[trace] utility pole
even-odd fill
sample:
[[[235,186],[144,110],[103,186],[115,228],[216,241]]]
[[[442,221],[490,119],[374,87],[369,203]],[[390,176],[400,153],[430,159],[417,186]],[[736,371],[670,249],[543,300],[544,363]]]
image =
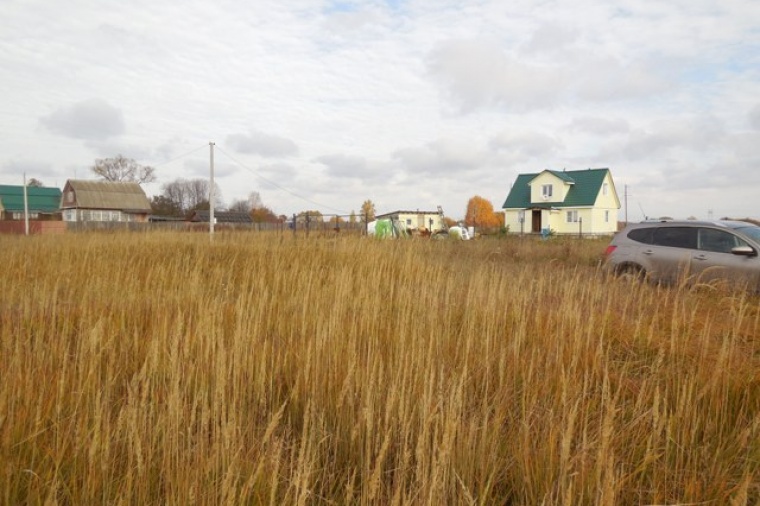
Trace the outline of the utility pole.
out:
[[[25,231],[25,235],[29,236],[29,221],[27,184],[25,171],[24,170],[23,181],[23,189],[24,209]]]
[[[210,150],[210,177],[209,200],[209,230],[210,238],[213,238],[215,217],[214,216],[215,197],[214,168],[214,142],[209,142]]]
[[[624,192],[625,212],[625,223],[627,226],[628,222],[628,187],[627,183],[624,187]]]

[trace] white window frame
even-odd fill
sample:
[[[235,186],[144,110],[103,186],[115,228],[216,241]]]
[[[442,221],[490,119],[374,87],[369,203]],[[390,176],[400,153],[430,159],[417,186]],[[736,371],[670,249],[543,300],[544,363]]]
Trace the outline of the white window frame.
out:
[[[605,223],[609,223],[610,210],[605,210],[604,219],[605,219]]]
[[[542,196],[544,197],[551,198],[553,195],[553,185],[551,184],[543,184],[542,187]]]
[[[569,223],[577,223],[579,220],[579,215],[578,210],[567,210],[566,215],[566,222]]]
[[[608,193],[608,183],[603,183],[602,190],[602,194],[606,196]]]

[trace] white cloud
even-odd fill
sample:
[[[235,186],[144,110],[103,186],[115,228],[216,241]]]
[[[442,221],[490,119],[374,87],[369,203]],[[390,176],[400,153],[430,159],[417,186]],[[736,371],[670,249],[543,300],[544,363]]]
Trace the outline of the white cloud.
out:
[[[28,179],[33,177],[39,179],[43,177],[55,176],[56,174],[49,162],[45,161],[30,159],[20,159],[16,160],[8,160],[3,163],[1,171],[10,174],[15,174],[18,180],[15,184],[21,184],[23,174],[26,173]]]
[[[476,146],[458,139],[447,138],[449,139],[438,139],[423,146],[409,147],[400,149],[393,153],[393,159],[400,163],[407,169],[411,177],[423,174],[429,174],[437,176],[451,176],[468,170],[481,168],[487,160],[485,154]]]
[[[50,114],[40,118],[40,123],[49,130],[54,133],[68,137],[85,140],[100,141],[123,134],[125,130],[123,115],[122,111],[101,99],[90,99],[60,108]]]
[[[539,158],[545,160],[553,160],[562,147],[562,142],[551,136],[542,133],[526,131],[506,131],[498,134],[489,141],[489,147],[495,150],[510,152],[519,155],[525,160],[533,158]]]
[[[219,183],[229,202],[258,190],[271,209],[286,214],[322,204],[335,209],[355,209],[368,197],[381,209],[442,207],[453,216],[462,216],[469,196],[481,194],[499,206],[518,173],[548,168],[610,166],[620,185],[629,184],[652,214],[700,215],[708,201],[717,214],[760,215],[741,182],[754,181],[759,113],[760,51],[755,0],[652,2],[648,0],[545,2],[536,0],[386,1],[258,0],[254,3],[150,0],[95,5],[90,1],[6,0],[0,20],[0,53],[4,98],[0,111],[0,182],[17,182],[18,161],[49,167],[43,178],[85,177],[95,158],[124,154],[156,167],[160,184],[178,177],[205,177],[208,173],[208,141],[217,142]]]
[[[756,130],[760,130],[760,104],[753,107],[748,114],[749,125]]]
[[[292,140],[282,137],[255,130],[251,130],[248,134],[234,134],[227,137],[226,142],[232,149],[239,153],[250,154],[257,154],[261,156],[270,158],[292,156],[298,154],[298,147]]]
[[[522,62],[508,55],[499,44],[488,41],[468,40],[470,41],[447,41],[441,44],[431,52],[428,62],[428,68],[433,77],[439,81],[450,98],[459,108],[461,112],[472,112],[477,109],[504,108],[511,112],[520,112],[533,109],[545,109],[554,106],[558,100],[559,88],[557,84],[561,76],[556,68],[540,66]]]
[[[584,116],[582,117],[573,118],[568,127],[569,130],[581,131],[590,134],[598,136],[605,136],[619,134],[624,134],[630,132],[630,125],[625,119],[619,118],[609,118]]]

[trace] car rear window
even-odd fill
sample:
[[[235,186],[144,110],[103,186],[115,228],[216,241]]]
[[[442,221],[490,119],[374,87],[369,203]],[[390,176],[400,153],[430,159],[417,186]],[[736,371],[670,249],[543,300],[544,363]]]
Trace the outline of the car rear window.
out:
[[[627,237],[632,240],[646,244],[652,244],[653,240],[653,234],[654,228],[641,228],[637,229],[634,229],[628,232]]]
[[[695,249],[697,248],[697,228],[689,227],[660,227],[655,230],[653,237],[655,245],[673,247]]]

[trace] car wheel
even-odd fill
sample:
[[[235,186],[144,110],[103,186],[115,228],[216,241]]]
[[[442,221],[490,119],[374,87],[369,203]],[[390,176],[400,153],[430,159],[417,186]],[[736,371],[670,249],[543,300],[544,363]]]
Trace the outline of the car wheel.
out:
[[[644,269],[636,265],[626,265],[619,269],[617,274],[620,279],[626,281],[642,281],[645,277],[645,273]]]

